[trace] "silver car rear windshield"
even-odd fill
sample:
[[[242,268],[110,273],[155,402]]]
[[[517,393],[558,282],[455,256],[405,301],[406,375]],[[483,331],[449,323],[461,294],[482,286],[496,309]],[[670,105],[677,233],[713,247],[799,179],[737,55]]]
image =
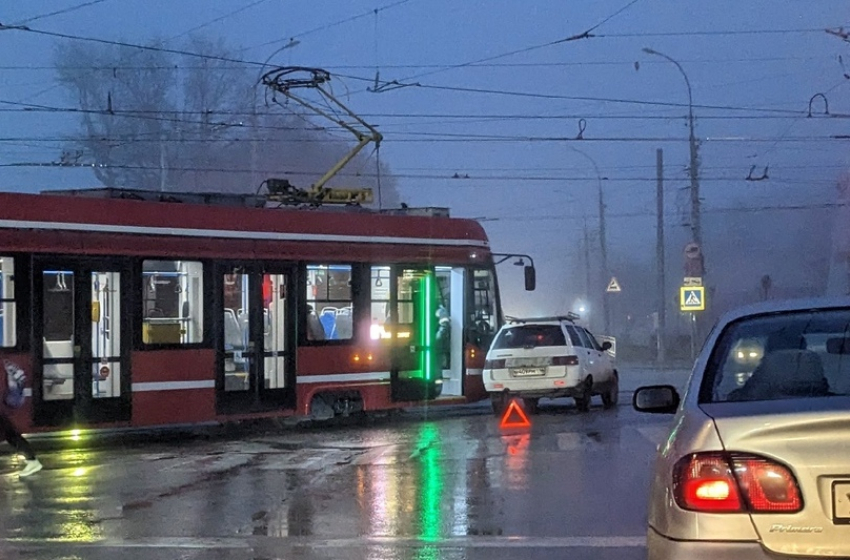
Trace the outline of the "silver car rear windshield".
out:
[[[501,349],[528,348],[551,346],[566,346],[566,341],[563,331],[559,325],[523,325],[505,328],[494,341],[492,349]]]
[[[837,395],[850,395],[850,309],[779,313],[743,319],[730,324],[722,334],[709,361],[700,392],[700,402],[759,401],[785,399],[813,398]]]

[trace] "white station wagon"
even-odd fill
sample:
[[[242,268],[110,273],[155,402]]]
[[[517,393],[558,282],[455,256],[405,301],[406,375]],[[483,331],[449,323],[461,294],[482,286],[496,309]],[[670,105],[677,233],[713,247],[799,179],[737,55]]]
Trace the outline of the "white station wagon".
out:
[[[539,398],[573,397],[579,410],[588,411],[592,395],[601,395],[604,408],[617,405],[619,385],[613,356],[609,352],[610,342],[599,343],[591,333],[575,322],[579,316],[571,315],[523,319],[510,318],[495,337],[487,355],[483,374],[485,388],[489,393],[494,413],[500,414],[511,398],[518,397],[523,398],[526,411],[535,413]]]

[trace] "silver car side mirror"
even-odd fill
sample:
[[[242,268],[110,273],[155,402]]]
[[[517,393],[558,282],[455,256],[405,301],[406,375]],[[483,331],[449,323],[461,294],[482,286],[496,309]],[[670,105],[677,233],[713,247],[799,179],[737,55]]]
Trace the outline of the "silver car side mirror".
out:
[[[680,403],[680,397],[675,387],[668,385],[653,385],[638,388],[634,393],[632,403],[634,409],[640,412],[652,413],[669,414],[675,413]]]

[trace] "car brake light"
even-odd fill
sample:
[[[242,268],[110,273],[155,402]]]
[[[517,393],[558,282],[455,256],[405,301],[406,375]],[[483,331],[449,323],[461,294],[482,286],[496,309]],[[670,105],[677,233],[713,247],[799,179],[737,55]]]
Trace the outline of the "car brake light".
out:
[[[551,365],[556,366],[574,366],[579,364],[578,357],[574,355],[568,356],[559,356],[551,358]]]
[[[674,493],[677,504],[684,509],[692,511],[723,513],[740,512],[769,513],[782,512],[786,513],[799,511],[802,507],[802,501],[797,483],[793,475],[787,467],[769,459],[752,455],[712,452],[689,455],[680,460],[674,469]]]
[[[495,359],[493,360],[485,360],[484,369],[504,369],[506,365],[506,359]]]
[[[737,486],[725,455],[721,453],[706,453],[691,455],[683,458],[676,465],[674,472],[674,491],[676,502],[681,508],[692,511],[715,512],[738,512],[743,511]]]

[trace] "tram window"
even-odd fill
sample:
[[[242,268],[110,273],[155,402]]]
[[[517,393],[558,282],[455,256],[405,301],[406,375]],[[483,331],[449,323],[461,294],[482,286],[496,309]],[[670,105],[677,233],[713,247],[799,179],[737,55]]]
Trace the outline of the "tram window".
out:
[[[307,340],[347,340],[353,338],[352,266],[348,265],[335,265],[311,264],[306,267],[307,272],[306,301],[308,308],[308,314],[306,322]]]
[[[14,347],[16,344],[16,315],[14,265],[14,258],[7,256],[0,256],[0,347]]]
[[[419,287],[419,282],[427,272],[417,269],[395,268],[395,293],[392,294],[391,275],[393,271],[390,266],[372,266],[371,271],[370,283],[371,315],[370,338],[374,340],[392,338],[395,331],[395,337],[403,339],[412,337],[413,327],[417,319],[416,311],[417,291]],[[437,304],[445,303],[437,297]],[[434,315],[434,325],[438,317]],[[395,328],[390,328],[387,324],[392,324]]]
[[[391,337],[391,333],[385,328],[386,323],[390,320],[390,266],[372,266],[370,277],[370,305],[371,311],[370,338],[374,340]]]
[[[201,262],[185,261],[145,260],[142,267],[143,339],[144,344],[194,344],[203,342],[203,266]]]
[[[471,311],[470,326],[475,339],[484,347],[488,346],[498,327],[498,317],[494,275],[492,271],[479,269],[473,271],[473,303]]]
[[[422,276],[422,271],[410,270],[405,269],[400,271],[397,280],[398,325],[410,325],[414,323],[415,319],[414,303],[415,289],[418,279]],[[402,337],[404,332],[408,332],[408,330],[399,329],[399,336]]]

